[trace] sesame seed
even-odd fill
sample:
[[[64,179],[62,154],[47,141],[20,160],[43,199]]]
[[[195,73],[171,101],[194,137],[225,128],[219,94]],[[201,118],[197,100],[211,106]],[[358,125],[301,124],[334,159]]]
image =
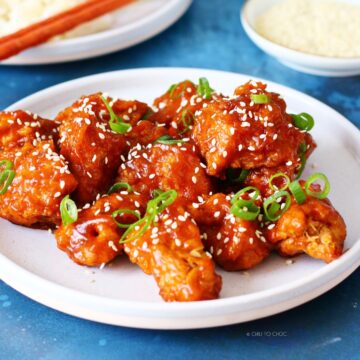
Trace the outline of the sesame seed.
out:
[[[217,218],[220,216],[220,211],[216,211],[214,214],[214,217]]]
[[[57,192],[54,194],[54,198],[57,198],[61,196],[61,192]]]
[[[216,254],[217,256],[221,255],[222,251],[222,249],[218,249],[218,250]]]
[[[197,178],[194,176],[192,176],[192,181],[195,185],[197,181]]]

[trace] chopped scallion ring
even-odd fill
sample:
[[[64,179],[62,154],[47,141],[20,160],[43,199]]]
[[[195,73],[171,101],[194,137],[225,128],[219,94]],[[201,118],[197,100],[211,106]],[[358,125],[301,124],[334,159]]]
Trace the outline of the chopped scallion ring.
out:
[[[108,192],[109,195],[118,191],[118,190],[123,188],[126,191],[130,193],[131,192],[133,192],[133,188],[127,183],[123,182],[120,182],[116,183],[112,186],[111,187]]]
[[[291,202],[291,197],[290,195],[287,191],[283,190],[275,193],[269,197],[265,200],[263,205],[264,213],[266,217],[269,221],[274,221],[278,220],[281,216],[290,206]],[[277,200],[282,198],[286,199],[285,200],[285,202],[280,205]]]
[[[231,204],[233,204],[237,202],[240,198],[240,197],[246,193],[248,193],[250,200],[254,201],[257,200],[260,194],[260,192],[258,188],[251,186],[249,186],[242,189],[234,195],[231,201]]]
[[[194,115],[191,111],[184,109],[181,116],[181,121],[184,126],[184,129],[179,133],[182,134],[183,134],[187,132],[195,122],[195,117]]]
[[[105,105],[108,111],[110,116],[109,125],[111,129],[112,130],[117,133],[122,134],[129,132],[131,129],[131,125],[125,122],[124,121],[120,116],[116,115],[109,103],[105,98],[104,96],[100,96],[101,99]]]
[[[306,200],[306,195],[301,186],[298,180],[295,180],[289,184],[289,189],[294,197],[296,202],[299,204],[303,204]]]
[[[153,115],[154,111],[150,108],[148,108],[144,115],[141,118],[141,120],[145,120],[149,119],[150,116]]]
[[[264,94],[251,94],[250,96],[252,101],[256,104],[266,104],[270,103],[270,99],[268,95]]]
[[[111,216],[112,216],[118,227],[123,228],[129,228],[132,224],[121,223],[115,219],[120,215],[125,214],[129,214],[135,216],[139,221],[141,218],[141,217],[138,211],[134,210],[126,209],[121,209],[114,211]]]
[[[187,142],[181,139],[176,139],[172,137],[169,135],[164,135],[160,137],[154,142],[157,143],[169,145],[180,144]]]
[[[199,84],[197,87],[197,91],[199,95],[208,100],[211,99],[212,95],[212,93],[215,91],[210,87],[208,79],[203,77],[199,79]]]
[[[13,169],[13,164],[11,161],[7,160],[4,160],[0,161],[0,168],[5,165],[5,169],[0,173],[0,187],[3,186],[0,190],[0,195],[1,195],[5,194],[12,182],[15,176],[15,171],[11,169]]]
[[[301,176],[305,168],[306,162],[306,158],[307,144],[305,143],[301,143],[299,149],[299,155],[301,163],[300,168],[299,166],[298,171],[296,176],[296,180],[298,180]]]
[[[226,176],[228,180],[234,183],[243,183],[248,175],[249,174],[249,170],[243,169],[236,169],[230,168],[226,170]]]
[[[73,222],[77,221],[78,217],[78,210],[76,205],[74,201],[70,199],[69,195],[66,195],[61,202],[60,207],[60,211],[63,224],[64,225],[66,226],[73,223]]]
[[[230,212],[235,216],[244,220],[250,221],[254,221],[258,216],[260,212],[260,207],[257,206],[252,200],[248,200],[238,199],[231,207]]]
[[[156,216],[160,214],[163,210],[174,202],[177,197],[177,193],[175,190],[171,190],[163,192],[162,193],[160,189],[156,192],[157,196],[148,202],[146,212],[143,218],[140,219],[136,222],[130,225],[121,237],[120,242],[121,244],[129,242],[135,240],[146,232],[147,230],[155,220]],[[128,235],[135,229],[136,233],[129,238],[128,239]]]
[[[310,176],[309,177],[304,185],[305,191],[308,195],[314,197],[318,199],[326,199],[330,191],[330,184],[328,179],[324,174],[320,173],[315,173]],[[312,184],[320,179],[324,184],[324,186],[322,190],[318,192],[316,191],[312,191],[311,188]]]
[[[285,190],[289,187],[290,181],[289,177],[285,174],[281,172],[280,172],[271,176],[269,180],[269,186],[271,189],[272,190],[276,191],[280,190]],[[279,178],[284,178],[286,182],[286,184],[280,188],[276,187],[277,186],[273,184],[273,180]]]
[[[172,84],[169,88],[167,92],[168,93],[169,93],[170,98],[172,98],[175,90],[177,88],[178,84],[177,82],[176,84]]]
[[[301,113],[297,115],[295,114],[293,114],[291,115],[293,120],[294,125],[301,130],[305,131],[309,131],[313,128],[315,123],[313,117],[307,113]]]

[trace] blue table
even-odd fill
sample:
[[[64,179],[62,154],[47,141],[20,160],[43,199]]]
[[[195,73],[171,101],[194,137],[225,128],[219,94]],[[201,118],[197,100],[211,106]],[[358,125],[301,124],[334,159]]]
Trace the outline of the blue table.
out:
[[[0,359],[140,359],[144,358],[161,359],[183,359],[189,357],[193,359],[315,359],[360,359],[360,271],[358,270],[339,286],[314,301],[285,313],[262,320],[223,328],[193,331],[148,331],[109,326],[82,320],[56,312],[29,300],[0,281]],[[161,35],[131,49],[96,59],[73,63],[47,66],[19,67],[0,67],[0,108],[4,108],[14,102],[36,91],[67,80],[100,72],[138,67],[171,66],[200,67],[240,72],[274,81],[310,94],[338,110],[360,128],[360,77],[332,79],[316,77],[299,73],[285,67],[256,48],[245,35],[239,23],[239,9],[242,2],[235,0],[195,0],[188,13],[177,23]]]

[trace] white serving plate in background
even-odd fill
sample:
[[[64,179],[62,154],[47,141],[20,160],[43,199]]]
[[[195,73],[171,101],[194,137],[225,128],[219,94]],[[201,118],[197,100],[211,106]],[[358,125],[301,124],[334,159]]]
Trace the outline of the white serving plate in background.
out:
[[[25,51],[20,54],[0,63],[3,65],[28,65],[45,64],[65,62],[90,58],[111,53],[140,43],[158,34],[168,28],[174,23],[184,14],[191,4],[193,0],[137,0],[137,1],[113,13],[114,18],[114,23],[110,29],[97,33],[70,39],[61,40],[44,44]]]
[[[283,258],[273,255],[254,269],[246,272],[231,272],[219,271],[223,278],[223,289],[219,300],[185,303],[165,303],[160,297],[153,277],[143,274],[137,266],[130,264],[125,255],[103,269],[89,269],[74,264],[64,253],[57,249],[54,237],[46,231],[34,230],[14,225],[4,220],[0,220],[0,278],[17,290],[34,300],[65,313],[86,319],[110,324],[153,329],[181,329],[200,328],[225,325],[257,319],[284,311],[304,303],[322,294],[342,281],[360,265],[360,222],[358,218],[360,206],[357,196],[360,192],[360,132],[340,114],[317,100],[294,90],[274,83],[269,83],[269,89],[281,93],[288,103],[289,111],[294,113],[307,112],[314,116],[316,124],[312,132],[319,146],[309,161],[305,176],[314,171],[327,173],[332,187],[330,197],[334,205],[344,217],[348,227],[348,234],[345,246],[346,251],[341,258],[329,264],[303,256],[297,257],[294,264],[288,266]],[[136,99],[148,102],[168,89],[169,85],[185,79],[196,80],[200,77],[207,77],[212,87],[230,95],[236,86],[250,80],[248,75],[200,69],[170,68],[149,68],[100,74],[64,83],[39,92],[16,103],[10,109],[27,109],[50,118],[81,95],[102,91],[121,98]],[[316,171],[311,167],[316,164]]]
[[[241,10],[240,17],[243,28],[249,37],[260,49],[279,60],[282,64],[299,71],[316,75],[334,77],[343,77],[356,75],[360,75],[360,58],[340,58],[319,56],[313,55],[298,51],[293,50],[270,41],[259,34],[255,29],[255,23],[258,16],[266,11],[277,3],[284,0],[247,0]],[[350,3],[359,4],[359,0],[336,0]],[[360,27],[360,19],[359,24]]]

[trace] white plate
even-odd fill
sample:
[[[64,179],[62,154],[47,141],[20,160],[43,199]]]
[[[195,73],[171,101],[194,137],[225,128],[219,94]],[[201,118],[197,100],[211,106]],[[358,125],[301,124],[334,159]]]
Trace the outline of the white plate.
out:
[[[26,51],[1,63],[7,65],[22,65],[45,64],[65,62],[95,57],[121,50],[142,42],[154,36],[168,28],[184,14],[192,2],[192,0],[139,0],[134,3],[112,14],[115,18],[113,26],[108,30],[95,34],[44,44]]]
[[[46,232],[22,228],[0,219],[0,277],[8,284],[32,299],[60,311],[80,317],[105,323],[134,327],[158,329],[175,329],[198,328],[231,324],[268,316],[297,306],[325,292],[340,282],[358,267],[360,262],[360,223],[358,219],[360,204],[357,198],[360,190],[360,132],[336,111],[308,96],[275,83],[269,83],[269,88],[284,95],[291,111],[297,113],[305,111],[314,115],[316,122],[313,134],[319,146],[308,165],[319,164],[315,171],[323,171],[328,175],[332,185],[331,199],[344,217],[348,226],[347,251],[340,259],[328,265],[305,256],[297,257],[293,265],[286,265],[285,260],[275,255],[253,270],[244,273],[240,272],[228,273],[221,271],[224,286],[219,300],[188,303],[165,303],[158,295],[158,290],[152,277],[143,274],[140,269],[128,262],[125,255],[103,270],[90,270],[73,264],[62,251],[57,250],[54,237]],[[196,69],[169,68],[165,69],[152,68],[105,73],[65,83],[37,93],[13,105],[10,109],[23,108],[50,117],[82,95],[102,91],[124,98],[135,98],[149,102],[156,96],[167,90],[170,84],[189,78],[195,81],[202,76],[208,77],[212,86],[230,95],[234,88],[248,80],[248,76],[224,72]]]
[[[258,16],[263,13],[271,7],[282,0],[248,0],[243,7],[240,14],[241,22],[245,31],[250,38],[257,46],[270,55],[276,58],[285,65],[296,70],[307,73],[321,76],[340,77],[351,76],[360,74],[360,58],[344,59],[346,58],[336,58],[312,55],[290,49],[272,42],[261,36],[255,29],[255,22]],[[359,0],[336,0],[350,3],[359,4]]]

